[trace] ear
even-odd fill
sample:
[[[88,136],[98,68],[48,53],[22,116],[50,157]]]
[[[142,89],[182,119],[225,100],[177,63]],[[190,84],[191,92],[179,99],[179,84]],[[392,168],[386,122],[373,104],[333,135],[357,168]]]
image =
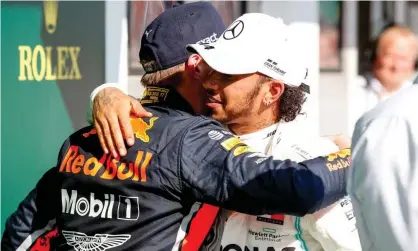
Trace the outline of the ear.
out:
[[[197,54],[192,54],[188,59],[186,63],[186,72],[191,76],[196,79],[200,79],[203,73],[203,66],[202,64],[203,60],[201,56]]]
[[[263,101],[267,104],[269,104],[276,103],[284,92],[285,86],[284,84],[276,80],[273,80],[268,83],[269,88],[268,91],[265,96]]]

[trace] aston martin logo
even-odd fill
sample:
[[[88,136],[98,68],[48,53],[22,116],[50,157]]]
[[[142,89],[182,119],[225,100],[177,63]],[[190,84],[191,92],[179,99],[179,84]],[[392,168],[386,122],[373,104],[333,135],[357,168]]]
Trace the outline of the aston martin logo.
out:
[[[44,11],[44,17],[45,27],[46,31],[50,34],[52,34],[55,32],[57,24],[58,10],[58,1],[56,0],[45,0],[43,1]]]
[[[95,234],[94,236],[87,236],[86,234],[79,232],[66,231],[62,231],[63,234],[66,240],[68,245],[73,247],[77,251],[102,251],[116,247],[121,245],[131,238],[131,235],[127,234],[119,235],[99,234]]]

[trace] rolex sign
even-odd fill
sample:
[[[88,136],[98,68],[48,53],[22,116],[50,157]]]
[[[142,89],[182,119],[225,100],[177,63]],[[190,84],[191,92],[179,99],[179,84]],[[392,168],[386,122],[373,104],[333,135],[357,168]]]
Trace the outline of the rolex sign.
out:
[[[105,3],[97,1],[52,1],[8,1],[1,4],[1,108],[1,157],[1,232],[3,232],[6,218],[15,210],[19,203],[29,192],[44,173],[56,164],[57,155],[64,140],[74,131],[86,125],[86,117],[89,95],[95,87],[104,83],[105,47]]]

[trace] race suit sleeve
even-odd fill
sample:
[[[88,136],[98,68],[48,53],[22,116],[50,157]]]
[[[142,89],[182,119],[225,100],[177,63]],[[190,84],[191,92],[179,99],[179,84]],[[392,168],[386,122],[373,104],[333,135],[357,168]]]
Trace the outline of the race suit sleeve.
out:
[[[61,182],[58,172],[58,168],[54,167],[47,171],[39,181],[36,186],[19,205],[16,211],[7,219],[4,233],[3,234],[1,242],[1,251],[18,250],[26,250],[35,242],[37,238],[53,228],[55,224],[56,217],[60,211],[60,189],[59,189]],[[59,160],[68,147],[68,141],[65,142],[60,151]]]
[[[4,233],[1,242],[1,250],[7,251],[10,250],[27,250],[39,236],[47,231],[51,230],[55,223],[55,216],[58,209],[55,207],[61,203],[50,203],[53,201],[59,201],[59,189],[53,189],[57,186],[54,184],[58,181],[55,176],[57,171],[56,168],[52,168],[43,176],[36,186],[19,205],[16,211],[7,219]]]
[[[347,196],[336,203],[309,216],[305,216],[308,223],[310,233],[321,245],[325,251],[362,251],[356,225],[356,220],[350,198]]]
[[[320,210],[312,214],[307,215],[300,219],[301,225],[301,229],[314,238],[321,246],[324,251],[361,251],[361,247],[356,226],[356,220],[350,198],[347,196],[328,207]],[[278,152],[274,154],[275,158],[285,156],[293,160],[301,161],[328,154],[338,151],[338,147],[330,140],[325,138],[319,138],[315,136],[305,135],[302,137],[295,137],[295,135],[290,135],[288,142],[289,148],[283,147],[278,149]],[[282,141],[284,141],[286,137],[282,137]],[[296,130],[299,135],[303,134]],[[302,142],[303,137],[306,140]]]
[[[208,119],[201,119],[190,125],[184,136],[179,149],[181,158],[179,164],[183,193],[197,200],[247,214],[271,214],[282,213],[300,216],[314,212],[331,204],[345,195],[346,176],[347,168],[333,166],[332,162],[341,157],[336,154],[333,158],[321,157],[299,163],[288,160],[276,160],[254,151],[228,132],[224,131],[220,124]]]
[[[299,220],[302,222],[302,229],[311,235],[316,241],[320,243],[324,251],[361,251],[361,247],[357,229],[356,228],[356,219],[354,215],[352,204],[350,198],[347,196],[328,207],[320,210],[312,214],[307,215]],[[288,152],[284,151],[284,155],[278,154],[278,156],[286,156],[293,160],[302,161],[316,156],[320,156],[338,151],[338,147],[333,142],[328,139],[315,137],[308,138],[305,136],[306,139],[310,139],[306,142],[292,143]],[[298,139],[300,142],[301,138]]]
[[[352,200],[357,221],[357,225],[363,250],[418,250],[418,217],[417,190],[418,186],[417,163],[417,136],[413,134],[415,129],[407,119],[400,115],[382,116],[363,123],[360,119],[357,123],[353,136],[353,164],[356,168],[351,172],[347,189]]]

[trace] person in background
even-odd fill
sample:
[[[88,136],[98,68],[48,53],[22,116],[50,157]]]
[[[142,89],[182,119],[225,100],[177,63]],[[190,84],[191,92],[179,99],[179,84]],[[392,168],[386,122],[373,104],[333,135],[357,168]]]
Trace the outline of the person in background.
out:
[[[373,77],[366,87],[366,111],[374,107],[376,104],[402,89],[411,86],[412,82],[415,77],[415,66],[418,56],[418,41],[416,35],[408,28],[404,26],[393,24],[391,24],[385,27],[376,40],[372,54],[371,60]]]
[[[372,251],[401,251],[418,250],[418,118],[417,114],[418,100],[418,80],[412,86],[404,87],[400,92],[395,94],[364,115],[357,121],[353,137],[353,154],[352,163],[353,167],[350,171],[347,190],[352,200],[357,221],[357,226],[363,250]]]

